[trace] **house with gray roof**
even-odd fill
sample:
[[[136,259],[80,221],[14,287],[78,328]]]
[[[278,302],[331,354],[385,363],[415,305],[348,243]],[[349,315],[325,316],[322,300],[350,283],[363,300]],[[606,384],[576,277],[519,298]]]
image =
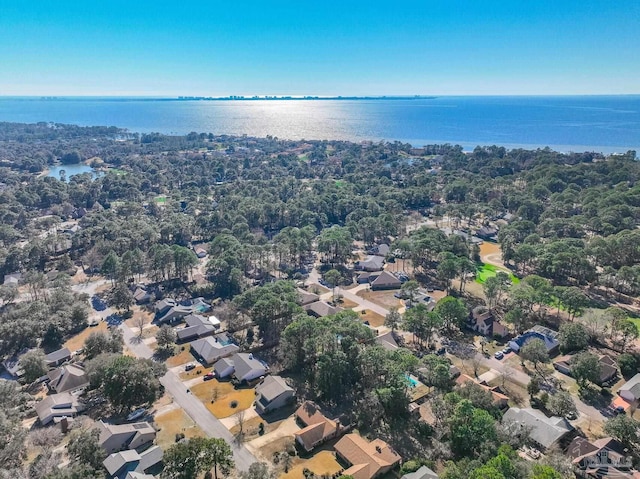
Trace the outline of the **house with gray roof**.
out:
[[[319,300],[319,295],[306,291],[302,289],[298,289],[299,301],[298,300],[299,305],[304,306],[310,304]]]
[[[132,473],[140,473],[144,474],[162,462],[163,456],[163,452],[161,448],[156,445],[140,453],[135,450],[125,450],[110,455],[102,462],[108,473],[110,478],[125,479]]]
[[[112,453],[126,449],[137,449],[154,441],[156,437],[156,431],[150,423],[146,422],[139,422],[127,424],[115,425],[106,423],[103,421],[98,421],[98,430],[100,431],[99,442],[100,446],[108,453]]]
[[[240,349],[233,341],[231,337],[226,332],[215,336],[210,336],[196,340],[190,343],[191,352],[204,364],[212,364],[220,359],[231,355],[239,351]]]
[[[530,439],[535,442],[539,449],[543,451],[558,443],[569,435],[574,429],[572,425],[564,418],[554,416],[548,417],[539,410],[531,408],[521,408],[511,407],[504,415],[502,421],[512,432],[513,434],[517,434],[520,427],[528,430]]]
[[[631,403],[640,400],[640,372],[630,379],[619,389],[618,394],[624,399]]]
[[[156,314],[159,317],[163,316],[169,309],[178,305],[174,299],[170,298],[167,298],[157,301],[154,307]]]
[[[162,324],[171,323],[175,323],[183,320],[188,315],[192,314],[192,308],[188,306],[178,305],[170,308],[158,319],[158,323]]]
[[[317,318],[323,317],[336,314],[344,309],[337,306],[333,306],[328,303],[324,301],[317,301],[303,306],[307,313]]]
[[[47,374],[48,380],[48,389],[53,393],[72,392],[84,388],[89,385],[89,379],[83,367],[79,364],[67,364],[51,371]]]
[[[438,475],[433,471],[426,466],[422,465],[419,469],[414,472],[403,475],[400,479],[438,479]]]
[[[384,258],[381,256],[368,256],[365,260],[357,261],[354,265],[355,269],[364,271],[373,272],[382,270],[384,266]]]
[[[209,318],[196,314],[191,314],[185,317],[186,327],[177,331],[177,339],[181,342],[204,337],[214,334],[217,328],[210,320]],[[218,320],[218,326],[220,324]]]
[[[376,337],[376,342],[384,348],[391,351],[395,350],[399,348],[399,346],[392,331],[387,332],[387,333],[380,335]]]
[[[4,275],[3,281],[3,285],[13,285],[18,286],[22,278],[22,273],[18,272],[8,274]]]
[[[285,380],[279,376],[266,376],[262,382],[255,387],[256,396],[255,406],[258,413],[265,414],[277,409],[285,406],[293,401],[295,397],[295,392],[293,388],[287,384]]]
[[[230,357],[216,363],[214,367],[218,378],[224,378],[232,375],[235,380],[239,382],[248,382],[265,375],[269,373],[269,367],[263,362],[258,359],[251,353],[235,353]]]
[[[56,367],[67,361],[71,359],[71,351],[67,348],[63,348],[56,351],[51,352],[45,356],[45,362],[47,367],[51,368]]]
[[[35,409],[41,424],[46,425],[53,421],[56,422],[65,417],[74,417],[85,409],[83,404],[79,401],[77,396],[67,392],[57,394],[53,394],[46,397],[35,405]]]

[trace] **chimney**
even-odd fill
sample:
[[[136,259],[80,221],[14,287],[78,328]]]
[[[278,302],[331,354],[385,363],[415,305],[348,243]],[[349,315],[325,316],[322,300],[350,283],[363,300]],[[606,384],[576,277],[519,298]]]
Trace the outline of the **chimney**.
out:
[[[254,358],[252,353],[250,353],[248,357],[249,357],[250,360],[253,360]]]
[[[69,421],[67,416],[63,416],[61,419],[60,423],[61,431],[64,435],[65,434],[68,432],[69,426]]]

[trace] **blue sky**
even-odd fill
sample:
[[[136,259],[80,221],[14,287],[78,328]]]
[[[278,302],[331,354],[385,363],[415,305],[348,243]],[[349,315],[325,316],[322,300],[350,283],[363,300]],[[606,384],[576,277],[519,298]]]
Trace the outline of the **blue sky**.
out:
[[[530,0],[312,1],[159,1],[76,1],[0,0],[0,95],[201,95],[260,94],[322,95],[467,94],[601,94],[640,93],[640,36],[638,32],[640,0]]]

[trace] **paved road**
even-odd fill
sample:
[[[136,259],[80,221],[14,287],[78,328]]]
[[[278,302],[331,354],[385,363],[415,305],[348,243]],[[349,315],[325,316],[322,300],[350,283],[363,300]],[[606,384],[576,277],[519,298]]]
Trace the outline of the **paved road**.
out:
[[[198,398],[187,392],[187,388],[173,371],[169,371],[160,380],[166,391],[172,396],[174,400],[208,436],[225,439],[232,448],[237,470],[246,471],[252,463],[256,462],[256,457],[243,445],[238,445],[229,431],[217,418],[210,413]],[[145,344],[137,339],[137,335],[124,322],[120,327],[123,332],[124,339],[127,346],[137,357],[146,358],[152,358],[153,351]]]

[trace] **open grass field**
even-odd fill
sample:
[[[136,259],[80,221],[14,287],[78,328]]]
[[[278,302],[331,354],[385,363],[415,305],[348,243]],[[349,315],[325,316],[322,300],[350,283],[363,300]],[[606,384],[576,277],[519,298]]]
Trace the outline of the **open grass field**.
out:
[[[235,389],[233,385],[229,382],[220,382],[213,378],[212,380],[200,383],[191,388],[191,392],[202,401],[207,408],[216,418],[220,419],[231,416],[241,410],[247,409],[251,407],[255,399],[255,392],[254,388]],[[232,401],[238,402],[235,408],[231,406]]]
[[[169,358],[166,363],[167,367],[170,368],[190,362],[195,362],[196,360],[190,352],[189,348],[185,347],[184,351],[177,351],[177,354]]]
[[[478,283],[483,284],[488,278],[496,276],[498,272],[502,271],[508,274],[510,279],[513,284],[519,283],[520,281],[517,277],[507,270],[501,269],[494,265],[482,263],[478,267],[476,273],[476,277],[475,281]]]
[[[158,445],[164,450],[175,443],[175,434],[184,433],[186,438],[199,437],[203,437],[204,433],[180,407],[161,414],[155,417],[155,422],[159,429],[156,440]]]
[[[293,462],[294,466],[290,469],[288,473],[280,475],[280,479],[304,479],[303,470],[308,469],[320,477],[324,477],[324,475],[331,476],[343,469],[337,461],[334,454],[327,450],[321,450],[309,458],[304,458],[296,457]]]
[[[381,315],[373,311],[364,309],[365,314],[359,314],[360,319],[364,322],[365,321],[369,321],[369,325],[375,328],[380,327],[384,325],[385,318]]]
[[[98,325],[94,327],[88,327],[76,335],[72,337],[64,343],[64,347],[66,347],[72,352],[77,350],[83,347],[84,343],[91,333],[101,331],[107,331],[108,327],[107,323],[101,320]]]

